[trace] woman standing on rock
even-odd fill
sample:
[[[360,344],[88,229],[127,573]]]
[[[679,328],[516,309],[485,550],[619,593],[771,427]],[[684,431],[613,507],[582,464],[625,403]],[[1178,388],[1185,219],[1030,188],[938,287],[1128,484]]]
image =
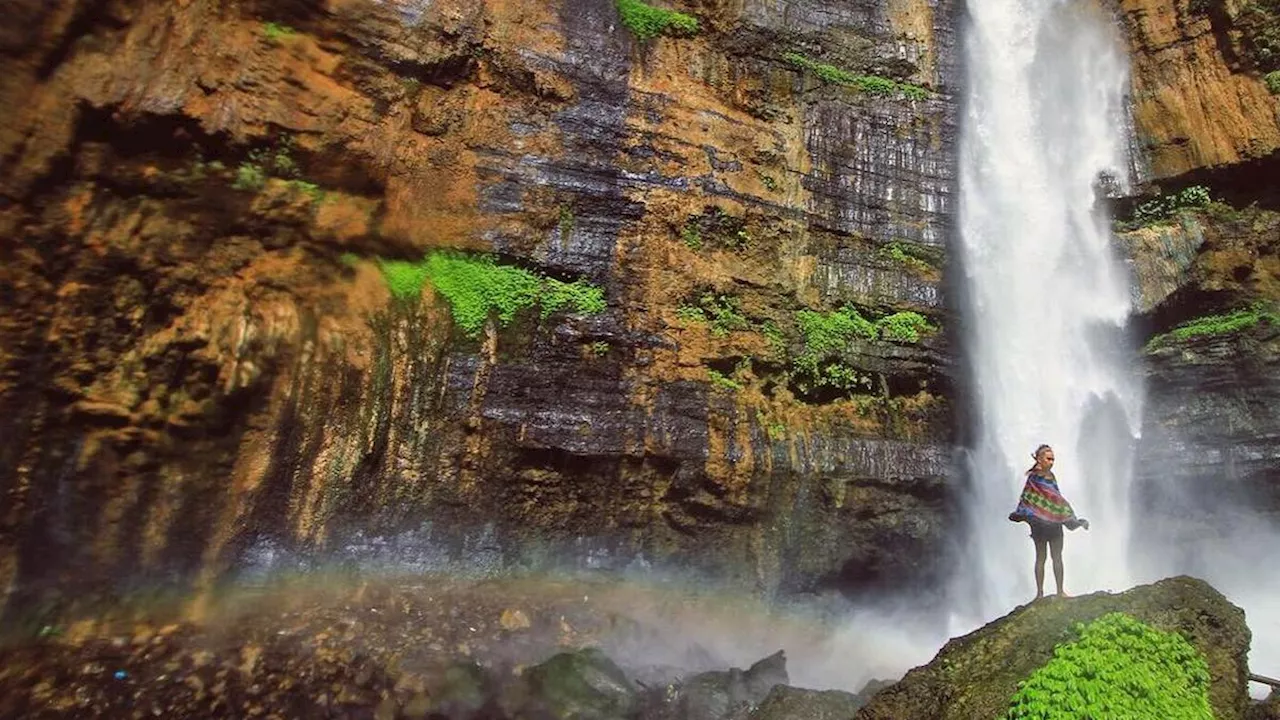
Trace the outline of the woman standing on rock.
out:
[[[1044,570],[1047,548],[1053,559],[1053,567],[1058,596],[1067,597],[1063,587],[1064,573],[1062,556],[1063,538],[1063,527],[1073,530],[1078,527],[1089,528],[1087,519],[1077,517],[1070,505],[1060,492],[1052,469],[1055,454],[1049,445],[1040,445],[1033,454],[1036,463],[1027,471],[1025,484],[1017,507],[1008,519],[1015,522],[1028,522],[1035,549],[1034,573],[1037,591],[1035,599],[1043,598]]]

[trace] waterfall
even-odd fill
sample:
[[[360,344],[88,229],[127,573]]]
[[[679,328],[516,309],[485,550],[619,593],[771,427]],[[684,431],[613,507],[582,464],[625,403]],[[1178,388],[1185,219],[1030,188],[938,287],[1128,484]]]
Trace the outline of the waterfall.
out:
[[[1128,497],[1134,444],[1140,428],[1142,384],[1124,329],[1131,305],[1127,274],[1112,249],[1109,219],[1097,203],[1102,176],[1127,182],[1127,58],[1112,18],[1094,4],[1077,0],[969,0],[966,54],[968,78],[960,148],[959,260],[964,272],[967,346],[975,432],[968,455],[967,541],[955,591],[962,623],[971,626],[1007,612],[1034,596],[1028,526],[1008,522],[1037,444],[1054,446],[1059,486],[1080,515],[1092,521],[1092,530],[1068,533],[1065,544],[1066,590],[1072,594],[1127,587],[1132,580],[1126,560],[1130,519]],[[1046,593],[1053,593],[1052,569],[1046,566]]]

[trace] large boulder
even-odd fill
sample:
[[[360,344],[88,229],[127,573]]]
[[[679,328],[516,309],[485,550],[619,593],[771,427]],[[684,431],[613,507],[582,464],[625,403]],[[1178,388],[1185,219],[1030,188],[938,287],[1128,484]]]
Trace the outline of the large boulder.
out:
[[[1004,716],[1020,683],[1053,658],[1055,647],[1076,640],[1079,623],[1088,623],[1110,613],[1121,612],[1157,630],[1180,633],[1203,657],[1209,670],[1209,702],[1216,720],[1240,720],[1249,709],[1246,656],[1251,636],[1242,611],[1204,581],[1181,575],[1115,595],[1103,592],[1072,599],[1052,598],[1026,605],[972,633],[949,641],[930,663],[909,672],[901,681],[877,694],[855,717],[859,720],[984,720]]]

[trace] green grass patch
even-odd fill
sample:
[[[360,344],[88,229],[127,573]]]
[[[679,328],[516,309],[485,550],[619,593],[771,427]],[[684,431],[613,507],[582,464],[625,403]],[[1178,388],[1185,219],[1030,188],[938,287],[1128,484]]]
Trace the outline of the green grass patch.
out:
[[[1164,720],[1213,720],[1208,694],[1210,677],[1205,657],[1180,634],[1157,630],[1121,613],[1109,613],[1086,625],[1075,626],[1080,639],[1055,648],[1054,658],[1019,685],[1005,717],[1009,720],[1074,720],[1078,718],[1160,718]]]
[[[499,264],[490,256],[474,256],[439,250],[416,262],[397,260],[378,262],[391,295],[402,300],[415,300],[428,281],[448,302],[454,320],[468,337],[477,337],[490,317],[495,317],[501,327],[510,324],[521,311],[536,306],[541,308],[540,318],[544,319],[553,313],[564,310],[585,314],[602,313],[606,307],[603,290],[581,279],[570,283],[547,277],[516,266]]]
[[[1223,314],[1210,315],[1199,317],[1179,325],[1168,332],[1154,336],[1147,344],[1145,349],[1149,352],[1174,342],[1181,342],[1200,337],[1221,336],[1251,329],[1264,322],[1273,325],[1280,325],[1280,316],[1260,305]]]
[[[685,37],[697,34],[699,30],[699,24],[696,18],[686,14],[653,6],[638,0],[617,0],[617,7],[622,22],[638,40],[648,41],[663,35]]]
[[[1280,70],[1276,70],[1268,73],[1263,76],[1263,80],[1271,94],[1280,95]]]
[[[810,58],[795,52],[789,52],[782,55],[785,61],[797,68],[812,73],[824,82],[850,87],[871,95],[886,96],[900,94],[909,99],[917,100],[929,97],[931,92],[920,86],[875,75],[860,75],[829,64],[820,63]]]

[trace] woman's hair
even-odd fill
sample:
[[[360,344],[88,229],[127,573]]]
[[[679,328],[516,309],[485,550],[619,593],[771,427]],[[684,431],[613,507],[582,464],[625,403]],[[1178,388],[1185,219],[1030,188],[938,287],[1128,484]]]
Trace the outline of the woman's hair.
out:
[[[1035,470],[1039,463],[1039,456],[1043,451],[1052,449],[1050,445],[1044,444],[1040,444],[1032,454],[1033,459],[1037,462],[1026,471],[1029,473]]]

